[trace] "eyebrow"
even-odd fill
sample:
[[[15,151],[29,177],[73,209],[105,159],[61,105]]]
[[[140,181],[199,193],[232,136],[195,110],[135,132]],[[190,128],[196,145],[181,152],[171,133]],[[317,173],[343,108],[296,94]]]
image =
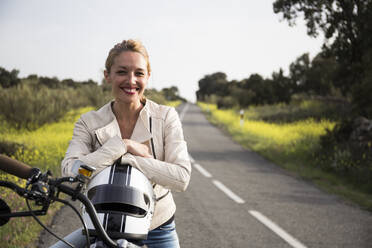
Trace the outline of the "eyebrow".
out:
[[[118,66],[119,69],[129,69],[125,66]],[[136,68],[136,70],[145,71],[145,69],[141,68]]]

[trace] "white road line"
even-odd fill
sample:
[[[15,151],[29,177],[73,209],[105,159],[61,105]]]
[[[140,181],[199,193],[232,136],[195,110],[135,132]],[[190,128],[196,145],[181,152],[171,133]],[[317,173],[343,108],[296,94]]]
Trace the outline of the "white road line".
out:
[[[220,182],[216,180],[212,180],[216,187],[220,189],[222,191],[229,197],[236,202],[236,203],[241,204],[245,203],[245,201],[237,195],[234,193],[224,185]]]
[[[304,245],[285,231],[280,227],[265,216],[259,212],[254,210],[251,210],[248,212],[263,224],[270,229],[294,248],[306,248],[306,246]]]
[[[189,103],[186,103],[185,107],[183,108],[181,114],[180,112],[180,117],[181,123],[183,119],[186,112],[189,107]]]
[[[194,163],[193,166],[204,176],[208,178],[211,178],[212,176],[211,174],[200,165],[196,163]]]

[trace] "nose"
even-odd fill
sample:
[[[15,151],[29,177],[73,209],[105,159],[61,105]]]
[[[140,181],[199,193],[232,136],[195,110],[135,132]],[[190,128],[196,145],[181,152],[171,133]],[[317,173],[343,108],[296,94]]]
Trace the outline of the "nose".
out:
[[[129,79],[128,80],[131,85],[135,85],[136,83],[136,77],[134,73],[130,73],[129,75]]]

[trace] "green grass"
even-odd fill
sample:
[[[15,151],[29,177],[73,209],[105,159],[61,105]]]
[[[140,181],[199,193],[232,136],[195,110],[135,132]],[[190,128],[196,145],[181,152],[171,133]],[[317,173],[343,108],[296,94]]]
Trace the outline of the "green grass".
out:
[[[275,122],[262,121],[262,116],[268,119],[279,112],[285,112],[289,115],[292,112],[284,105],[266,106],[247,109],[245,111],[243,124],[241,124],[238,110],[220,110],[216,108],[216,105],[203,103],[197,103],[206,114],[208,119],[214,124],[219,126],[228,132],[232,137],[236,141],[244,147],[255,151],[264,157],[287,170],[292,174],[314,183],[326,191],[340,195],[349,201],[356,203],[365,209],[372,210],[372,196],[351,184],[345,178],[329,172],[322,170],[315,160],[315,153],[319,148],[319,142],[320,136],[326,133],[326,129],[332,130],[336,122],[325,119],[310,117],[312,107],[319,110],[313,115],[317,117],[324,115],[321,111],[322,105],[318,105],[306,103],[300,105],[304,109],[308,109],[308,117],[306,118],[296,116],[290,118],[297,121],[290,122],[278,120]],[[293,111],[291,115],[296,115]]]
[[[280,103],[272,105],[254,106],[247,109],[245,114],[245,118],[252,120],[262,120],[267,122],[282,123],[290,123],[311,118],[315,120],[325,120],[339,121],[342,117],[350,115],[351,107],[346,103],[342,103],[329,101],[313,100],[294,100],[289,104]]]
[[[62,120],[57,123],[47,124],[33,131],[21,130],[14,129],[3,120],[0,130],[0,140],[3,141],[19,143],[26,147],[22,149],[18,149],[12,157],[32,166],[40,168],[44,172],[49,169],[55,177],[60,176],[60,163],[63,158],[67,148],[70,138],[71,140],[74,123],[81,114],[90,110],[92,108],[83,108],[78,110],[70,111]],[[1,247],[34,247],[42,227],[35,222],[32,217],[22,217],[20,218],[13,218],[5,225],[0,228],[0,240],[4,241]],[[0,198],[6,200],[12,211],[13,212],[28,210],[26,206],[25,201],[12,191],[2,188],[0,192]],[[52,204],[47,215],[40,218],[45,223],[50,223],[54,214],[61,206],[61,204]],[[26,181],[4,173],[0,173],[0,180],[5,180],[15,182],[19,185],[24,186]],[[34,207],[37,209],[40,207]]]
[[[167,105],[168,106],[175,107],[175,108],[182,103],[180,100],[175,100],[177,101],[171,101],[167,102],[166,106]]]

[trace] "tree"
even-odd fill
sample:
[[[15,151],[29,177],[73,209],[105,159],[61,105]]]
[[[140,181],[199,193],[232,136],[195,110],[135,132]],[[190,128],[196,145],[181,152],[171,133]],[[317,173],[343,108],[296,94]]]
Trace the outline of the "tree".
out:
[[[353,88],[353,103],[354,111],[361,115],[371,119],[372,117],[372,103],[371,105],[372,99],[372,70],[369,70],[366,74],[366,75],[362,83],[357,85]],[[372,68],[372,55],[371,57],[370,64],[370,68]]]
[[[243,88],[243,84],[244,80],[240,82],[238,81],[233,80],[229,85],[229,91],[232,98],[236,100],[238,105],[241,107],[247,107],[253,103],[252,99],[255,97],[255,93],[252,90]]]
[[[227,76],[225,73],[221,72],[217,72],[212,74],[204,76],[198,83],[199,85],[199,89],[196,94],[197,94],[197,100],[202,101],[206,100],[210,95],[215,94],[219,96],[223,96],[228,94],[227,89],[228,91],[228,83]]]
[[[304,90],[304,86],[306,82],[307,78],[306,75],[310,68],[310,62],[309,55],[310,54],[306,53],[296,59],[295,62],[292,62],[289,67],[289,70],[291,82],[292,93],[303,92]]]
[[[55,89],[60,88],[61,85],[60,82],[57,77],[50,78],[48,77],[39,77],[39,84],[42,85],[49,87],[47,88]]]
[[[339,65],[335,82],[336,86],[340,88],[344,95],[347,95],[354,86],[361,83],[367,71],[371,69],[366,66],[370,63],[367,61],[372,51],[369,47],[372,47],[372,0],[276,0],[273,4],[274,13],[281,13],[283,18],[288,21],[290,25],[294,25],[296,19],[299,15],[303,15],[307,26],[307,31],[310,36],[317,37],[321,31],[325,38],[325,42],[323,46],[323,51],[330,56],[334,57]]]
[[[273,99],[273,90],[272,85],[270,81],[265,79],[260,75],[256,73],[252,74],[251,74],[249,78],[243,80],[242,85],[243,89],[248,90],[247,93],[250,91],[249,95],[251,99],[251,104],[258,105],[266,104],[270,104],[274,102]],[[254,94],[251,93],[253,92]]]
[[[14,87],[20,83],[20,79],[18,77],[19,71],[15,69],[11,70],[13,71],[8,71],[4,68],[0,67],[0,83],[1,87],[6,88]]]
[[[280,68],[279,72],[273,72],[272,75],[271,83],[273,87],[274,94],[273,95],[275,98],[275,102],[278,102],[289,103],[291,99],[291,96],[293,93],[292,83],[289,77],[284,76],[284,71]]]
[[[360,104],[361,100],[360,95],[363,91],[363,95],[368,97],[372,95],[372,88],[367,85],[370,81],[369,73],[372,67],[372,0],[276,0],[273,5],[274,13],[282,13],[284,19],[288,21],[290,25],[295,24],[295,19],[302,13],[308,29],[308,35],[316,37],[321,32],[324,34],[325,40],[323,47],[323,51],[327,56],[334,57],[338,65],[335,74],[334,85],[339,88],[344,96],[351,96],[355,115],[369,113],[363,109],[364,104]]]
[[[289,68],[291,85],[287,85],[291,90],[291,94],[296,93],[305,93],[309,95],[320,95],[325,96],[330,94],[333,87],[333,83],[335,75],[335,72],[338,67],[338,65],[334,58],[330,57],[325,57],[324,53],[320,53],[310,62],[309,54],[305,53],[296,59],[295,62],[291,63]]]
[[[163,88],[161,91],[164,96],[167,99],[165,100],[171,101],[178,100],[179,98],[179,91],[177,87],[176,86],[172,86],[168,88]]]
[[[311,61],[311,65],[310,69],[306,72],[306,80],[303,86],[303,89],[310,94],[317,95],[326,96],[332,94],[332,89],[334,88],[334,84],[335,72],[338,66],[334,58],[330,57],[325,57],[321,52]]]
[[[78,87],[77,83],[72,79],[69,78],[67,79],[62,80],[60,84],[67,87],[76,88]]]
[[[26,79],[33,80],[38,80],[38,75],[36,74],[31,74],[29,75],[28,75]]]

